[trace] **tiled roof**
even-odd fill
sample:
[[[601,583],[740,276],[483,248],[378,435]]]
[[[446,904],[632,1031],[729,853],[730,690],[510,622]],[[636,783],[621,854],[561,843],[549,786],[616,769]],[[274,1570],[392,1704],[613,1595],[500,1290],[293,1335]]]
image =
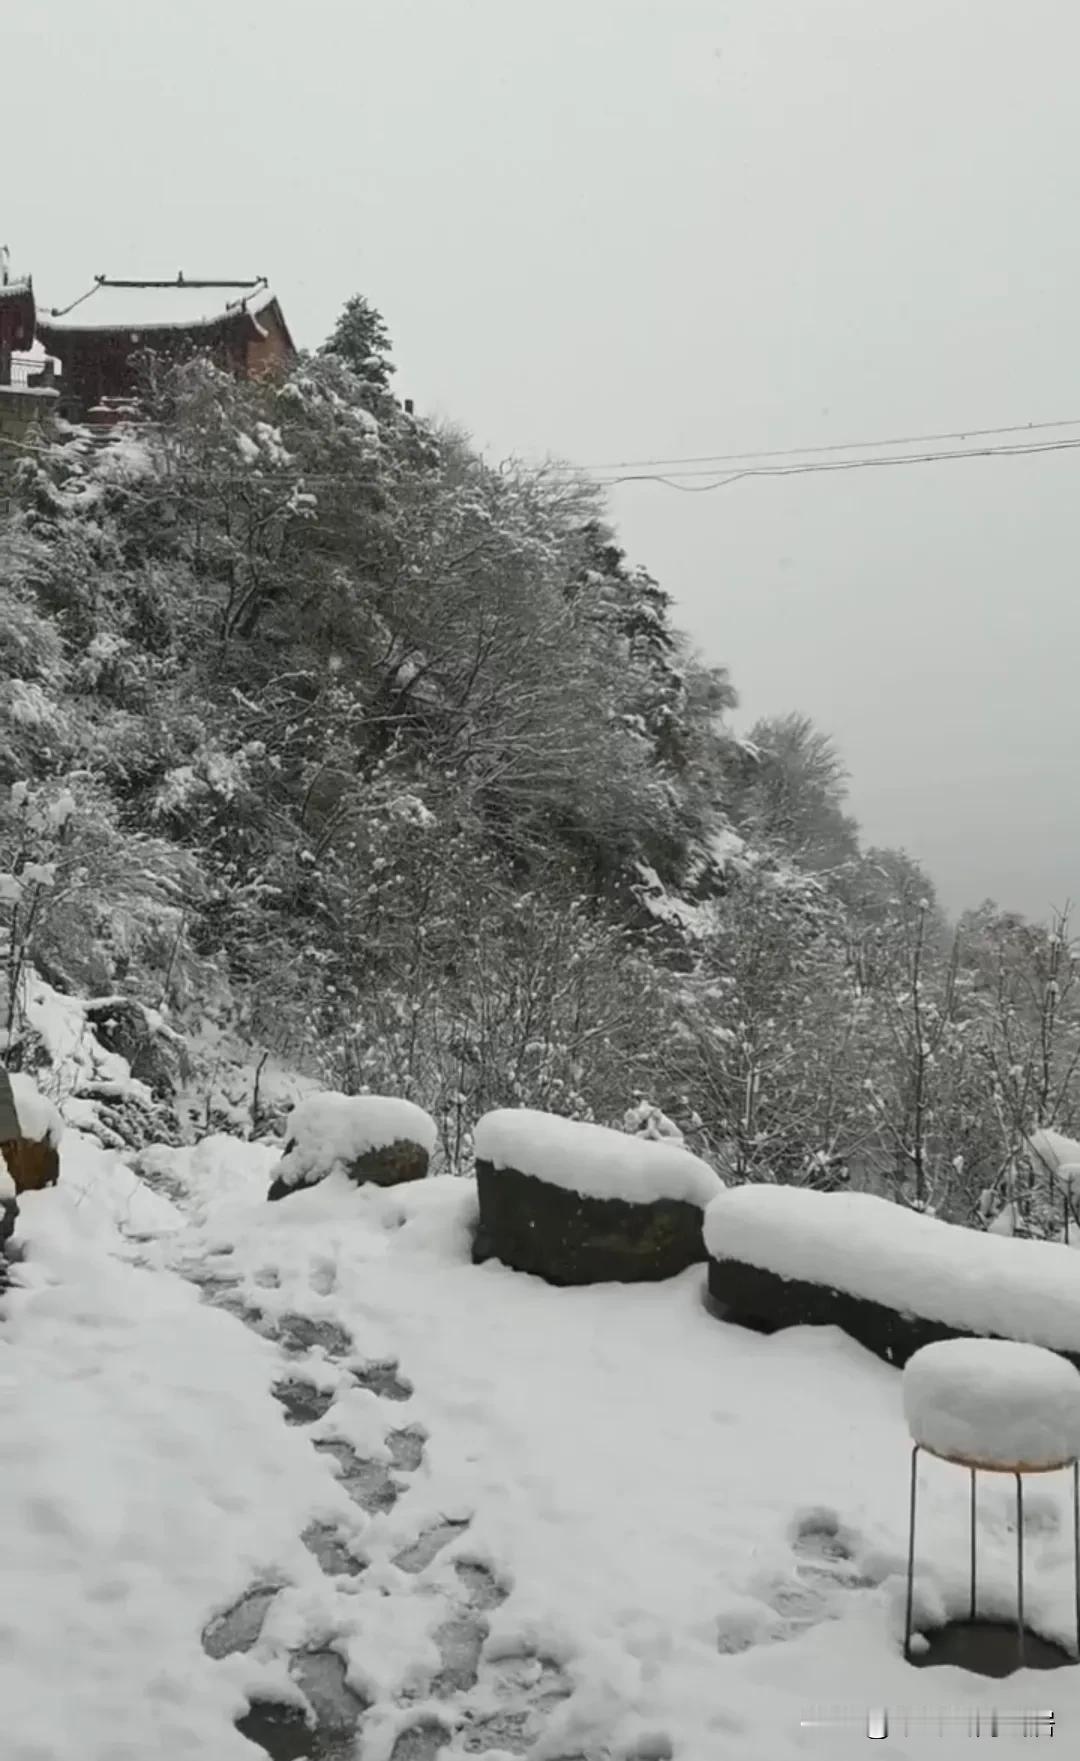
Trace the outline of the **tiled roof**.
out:
[[[263,278],[242,282],[206,282],[177,280],[169,283],[143,282],[114,282],[100,277],[93,288],[67,308],[56,310],[38,307],[38,325],[44,331],[119,330],[137,332],[171,329],[194,329],[212,326],[245,311],[254,317],[272,303],[275,297]]]

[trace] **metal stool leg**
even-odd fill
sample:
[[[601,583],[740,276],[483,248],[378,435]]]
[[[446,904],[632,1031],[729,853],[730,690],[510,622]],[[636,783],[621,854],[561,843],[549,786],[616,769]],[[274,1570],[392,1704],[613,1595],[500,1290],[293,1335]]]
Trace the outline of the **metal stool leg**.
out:
[[[1076,1611],[1077,1654],[1080,1659],[1080,1461],[1073,1463],[1074,1543],[1074,1579]]]
[[[972,1467],[970,1475],[970,1601],[969,1618],[973,1622],[976,1616],[976,1524],[977,1519],[976,1488],[976,1470]]]
[[[905,1660],[910,1661],[910,1653],[913,1612],[913,1583],[915,1548],[917,1484],[917,1472],[920,1449],[917,1443],[912,1450],[911,1466],[909,1533],[904,1651]]]
[[[1017,1544],[1017,1606],[1018,1656],[1020,1667],[1024,1667],[1025,1661],[1024,1594],[1023,1551],[1023,1503],[1022,1474],[1016,1473]]]

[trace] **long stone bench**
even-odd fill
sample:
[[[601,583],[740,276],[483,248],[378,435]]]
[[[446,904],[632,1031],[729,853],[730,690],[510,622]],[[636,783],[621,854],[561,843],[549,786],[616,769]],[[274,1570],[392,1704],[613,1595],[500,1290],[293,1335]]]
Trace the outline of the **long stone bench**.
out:
[[[475,1132],[478,1220],[473,1246],[474,1263],[497,1259],[512,1269],[536,1275],[554,1285],[573,1286],[605,1281],[638,1282],[666,1279],[705,1259],[702,1226],[704,1208],[721,1188],[720,1179],[704,1162],[679,1146],[527,1109],[505,1109],[481,1118]]]
[[[724,1190],[708,1205],[703,1235],[708,1253],[707,1304],[717,1317],[768,1332],[795,1325],[836,1326],[890,1363],[901,1365],[925,1344],[952,1337],[994,1337],[1041,1345],[1061,1353],[1080,1368],[1080,1253],[1059,1244],[1011,1239],[946,1223],[868,1194],[819,1192],[778,1186],[746,1185]]]

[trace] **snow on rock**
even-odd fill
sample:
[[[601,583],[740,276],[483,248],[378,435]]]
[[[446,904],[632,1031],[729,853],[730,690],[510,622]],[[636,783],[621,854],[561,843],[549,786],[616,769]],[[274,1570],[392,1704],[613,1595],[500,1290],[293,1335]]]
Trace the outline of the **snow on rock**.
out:
[[[704,1227],[705,1244],[712,1259],[740,1261],[789,1279],[804,1281],[976,1334],[989,1334],[1080,1354],[1080,1289],[1075,1252],[1062,1244],[1016,1239],[949,1224],[866,1193],[823,1193],[801,1188],[747,1184],[723,1191],[707,1208]]]
[[[1041,1177],[1052,1176],[1060,1188],[1080,1195],[1080,1143],[1055,1131],[1045,1129],[1035,1132],[1028,1140],[1029,1161],[1036,1174]]]
[[[1065,1166],[1080,1164],[1080,1143],[1051,1129],[1039,1129],[1028,1140],[1029,1158],[1036,1172],[1041,1175],[1060,1173]]]
[[[276,1171],[275,1185],[287,1189],[315,1183],[338,1170],[354,1172],[365,1157],[399,1144],[416,1146],[428,1159],[437,1141],[437,1128],[430,1116],[412,1102],[399,1098],[368,1095],[354,1096],[325,1092],[305,1099],[294,1108],[288,1120],[286,1149]]]
[[[723,1188],[716,1173],[692,1153],[668,1141],[632,1136],[610,1128],[527,1109],[503,1109],[486,1114],[477,1124],[474,1139],[476,1157],[498,1171],[510,1169],[586,1197],[644,1204],[665,1199],[707,1206]]]
[[[936,1454],[987,1466],[1043,1468],[1063,1464],[1080,1456],[1080,1372],[1061,1356],[1037,1346],[993,1339],[966,1339],[933,1343],[916,1352],[905,1367],[902,1382],[904,1411],[913,1440]]]
[[[148,1111],[154,1106],[151,1088],[132,1076],[129,1062],[119,1054],[106,1050],[99,1042],[87,1017],[88,1005],[77,998],[58,991],[33,972],[29,975],[24,1005],[27,1025],[40,1037],[50,1061],[61,1114],[70,1124],[96,1131],[101,1125],[96,1108],[101,1101],[129,1099]]]
[[[20,1126],[24,1137],[34,1142],[58,1146],[64,1131],[64,1122],[58,1109],[39,1089],[31,1077],[23,1072],[12,1072],[9,1077]]]
[[[695,904],[669,892],[653,868],[640,862],[634,863],[638,878],[633,890],[643,906],[657,922],[665,923],[693,939],[705,936],[715,927],[716,915],[714,903]]]
[[[643,1097],[624,1114],[621,1129],[627,1134],[640,1136],[650,1140],[665,1140],[683,1146],[684,1138],[681,1129],[656,1106]]]
[[[1012,1237],[1019,1232],[1021,1221],[1018,1207],[1014,1202],[1010,1201],[1005,1204],[1001,1210],[987,1225],[987,1233],[1004,1237]]]

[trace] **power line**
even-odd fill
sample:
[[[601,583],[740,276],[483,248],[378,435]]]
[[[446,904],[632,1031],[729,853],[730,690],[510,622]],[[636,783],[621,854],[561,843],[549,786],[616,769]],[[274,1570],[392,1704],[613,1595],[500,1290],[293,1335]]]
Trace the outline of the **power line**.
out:
[[[949,441],[967,441],[1013,434],[1028,433],[1080,426],[1080,418],[1074,418],[907,436],[787,448],[715,453],[678,458],[668,457],[615,461],[605,464],[567,465],[567,469],[588,472],[604,472],[699,465],[711,465],[760,460],[787,459],[842,452],[851,452],[902,446],[924,445]]]
[[[866,456],[843,460],[819,460],[800,463],[749,466],[718,478],[711,471],[695,470],[671,474],[639,473],[593,479],[598,487],[607,488],[629,483],[650,482],[686,493],[701,493],[725,487],[750,478],[782,477],[867,469],[883,469],[953,460],[998,457],[1015,457],[1080,449],[1080,436],[1075,438],[1025,444],[958,449],[883,457]],[[704,483],[679,482],[678,478],[711,477],[712,481]]]
[[[634,483],[653,483],[685,493],[705,493],[751,478],[782,477],[867,469],[884,469],[957,460],[1034,455],[1080,449],[1080,436],[1058,439],[875,456],[871,454],[846,458],[802,457],[784,452],[717,455],[717,463],[726,455],[732,462],[747,461],[740,469],[716,477],[715,471],[697,468],[658,472],[635,471],[582,480],[599,489]],[[264,478],[268,484],[298,491],[319,487],[355,484],[353,472],[300,471]],[[220,486],[248,481],[248,472],[235,468],[233,473],[219,469],[180,470],[175,481],[180,485],[205,480]],[[1080,425],[1080,418],[1070,423],[1058,422],[969,431],[969,436],[1024,433]],[[53,444],[42,440],[22,441],[0,435],[0,446],[32,456],[44,456],[53,451]],[[841,449],[826,446],[806,449],[809,454],[825,454]],[[877,447],[904,444],[896,440],[865,443]],[[99,450],[85,442],[84,457],[91,458]],[[567,475],[580,469],[571,465],[562,468]],[[697,478],[709,478],[707,482],[688,481]],[[758,459],[775,462],[752,463]]]

